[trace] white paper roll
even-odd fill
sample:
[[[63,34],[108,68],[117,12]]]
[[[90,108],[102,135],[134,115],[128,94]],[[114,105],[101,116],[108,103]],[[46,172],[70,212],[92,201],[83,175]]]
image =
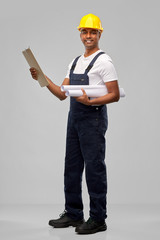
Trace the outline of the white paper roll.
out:
[[[108,93],[107,90],[108,89],[85,89],[85,91],[88,97],[98,97],[106,95]],[[70,96],[75,97],[82,96],[83,94],[82,90],[80,89],[76,90],[72,89],[71,90],[67,90],[65,94],[66,96]]]
[[[107,87],[104,85],[62,85],[61,88],[62,93],[63,92],[69,90],[75,90],[82,89],[83,87],[84,91],[86,89],[104,89]]]
[[[81,96],[83,95],[82,88],[84,89],[88,97],[98,97],[106,95],[108,93],[107,88],[105,85],[62,85],[61,87],[61,91],[66,92],[65,95],[67,96],[76,97]],[[123,88],[119,88],[120,93],[120,97],[125,97],[125,93]]]
[[[119,88],[120,96],[121,97],[125,97],[125,92],[123,88]]]

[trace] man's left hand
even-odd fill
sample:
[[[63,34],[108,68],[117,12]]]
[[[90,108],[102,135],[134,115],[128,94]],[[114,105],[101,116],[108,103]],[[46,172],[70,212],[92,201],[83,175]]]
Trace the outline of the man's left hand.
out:
[[[83,95],[79,97],[75,97],[76,100],[81,103],[85,105],[90,105],[90,101],[84,89],[82,87],[81,91],[82,89]]]

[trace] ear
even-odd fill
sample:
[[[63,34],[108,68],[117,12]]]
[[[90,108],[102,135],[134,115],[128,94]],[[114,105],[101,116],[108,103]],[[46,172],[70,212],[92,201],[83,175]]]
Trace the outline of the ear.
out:
[[[99,31],[99,40],[101,37],[101,31]]]
[[[80,38],[82,42],[82,35],[80,31]]]

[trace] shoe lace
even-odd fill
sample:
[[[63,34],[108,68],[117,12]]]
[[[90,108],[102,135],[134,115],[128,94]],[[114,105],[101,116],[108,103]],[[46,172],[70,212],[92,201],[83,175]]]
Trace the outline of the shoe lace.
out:
[[[64,215],[65,217],[65,215],[67,212],[67,210],[65,210],[59,215],[61,219]]]

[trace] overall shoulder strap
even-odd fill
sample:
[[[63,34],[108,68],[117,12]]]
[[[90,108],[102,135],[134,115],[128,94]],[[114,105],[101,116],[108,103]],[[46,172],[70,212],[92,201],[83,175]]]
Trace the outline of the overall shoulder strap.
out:
[[[73,72],[77,63],[78,59],[81,57],[79,56],[76,58],[75,59],[71,67],[70,71],[72,71]]]
[[[95,62],[100,55],[105,54],[105,52],[99,52],[92,60],[87,68],[86,67],[85,73],[88,73],[93,66]]]

